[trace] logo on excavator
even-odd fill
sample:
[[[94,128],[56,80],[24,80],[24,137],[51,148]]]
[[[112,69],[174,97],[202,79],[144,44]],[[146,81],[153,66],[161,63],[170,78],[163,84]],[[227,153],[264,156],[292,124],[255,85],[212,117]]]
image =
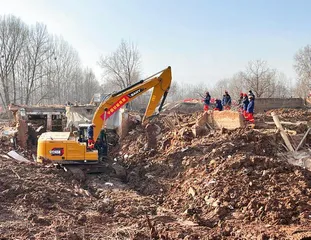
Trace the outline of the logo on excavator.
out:
[[[129,97],[131,98],[142,92],[144,89],[138,89],[128,94]]]
[[[64,153],[64,149],[62,148],[54,148],[50,150],[49,153],[53,156],[62,156]]]
[[[107,110],[106,115],[106,117],[104,112],[101,116],[102,120],[106,120],[107,119],[112,115],[124,105],[128,102],[129,98],[127,95],[123,96],[116,101],[114,105],[113,105]]]
[[[120,97],[115,103],[115,104],[110,107],[107,111],[105,117],[105,113],[104,112],[101,116],[102,120],[106,120],[118,110],[129,101],[129,99],[135,96],[140,93],[145,89],[143,88],[139,89],[138,89],[132,92],[127,95]]]

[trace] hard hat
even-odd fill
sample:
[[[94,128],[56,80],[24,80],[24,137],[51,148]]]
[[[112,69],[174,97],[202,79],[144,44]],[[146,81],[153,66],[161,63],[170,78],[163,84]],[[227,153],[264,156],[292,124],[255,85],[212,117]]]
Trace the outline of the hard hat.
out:
[[[246,92],[245,94],[244,92],[243,96],[247,96]]]

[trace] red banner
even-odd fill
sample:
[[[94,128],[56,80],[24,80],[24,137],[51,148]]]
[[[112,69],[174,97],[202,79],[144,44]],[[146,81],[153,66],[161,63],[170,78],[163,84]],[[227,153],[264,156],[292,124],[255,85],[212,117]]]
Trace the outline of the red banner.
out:
[[[106,119],[107,119],[112,115],[124,105],[128,102],[129,98],[129,97],[125,95],[126,96],[122,96],[118,101],[117,100],[115,104],[110,107],[106,113]],[[104,112],[101,116],[102,120],[105,120],[105,114]]]

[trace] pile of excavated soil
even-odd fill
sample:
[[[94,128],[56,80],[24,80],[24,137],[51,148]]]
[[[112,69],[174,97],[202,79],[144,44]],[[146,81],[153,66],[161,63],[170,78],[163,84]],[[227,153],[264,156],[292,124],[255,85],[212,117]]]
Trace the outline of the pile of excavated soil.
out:
[[[68,172],[46,165],[38,165],[34,163],[20,163],[0,156],[0,239],[169,239],[303,239],[311,236],[311,176],[309,171],[290,165],[286,162],[278,160],[277,153],[281,150],[282,139],[274,133],[264,133],[251,129],[225,130],[210,130],[200,137],[194,136],[192,128],[198,115],[185,114],[183,115],[170,115],[160,119],[156,122],[162,129],[157,148],[153,150],[145,150],[146,136],[143,128],[138,125],[112,152],[112,158],[125,166],[127,171],[125,182],[107,175],[89,175],[85,181],[79,182]]]
[[[241,220],[246,223],[257,222],[262,222],[268,224],[293,224],[310,223],[311,215],[311,193],[310,189],[311,185],[311,175],[309,171],[285,164],[266,157],[238,155],[225,159],[216,159],[209,162],[205,168],[203,166],[190,169],[183,174],[184,178],[180,175],[180,180],[173,184],[170,189],[170,194],[165,200],[165,205],[170,207],[181,213],[186,211],[188,216],[197,220],[199,224],[206,226],[212,227],[225,221],[231,219]]]
[[[143,149],[146,139],[142,128],[133,133],[128,138],[124,139],[119,152],[129,170],[128,179],[128,184],[143,195],[156,197],[160,206],[181,218],[205,229],[207,235],[214,236],[216,240],[226,236],[230,239],[241,239],[251,232],[244,232],[244,228],[255,224],[257,227],[252,228],[252,237],[259,236],[264,233],[271,237],[285,237],[277,229],[284,225],[289,228],[296,227],[311,226],[311,176],[310,172],[277,159],[277,152],[281,149],[282,139],[273,133],[264,134],[254,130],[243,129],[233,130],[211,131],[202,137],[195,137],[191,132],[191,126],[182,126],[175,124],[175,130],[169,130],[165,126],[157,150],[147,151]],[[223,233],[219,233],[219,228],[228,227]]]
[[[203,109],[203,103],[198,101],[196,102],[188,102],[178,101],[180,102],[169,103],[165,104],[163,108],[163,113],[169,113],[173,112],[178,113],[194,113],[198,111],[202,111]]]
[[[16,127],[9,127],[9,122],[0,122],[0,155],[4,155],[13,150],[24,157],[31,160],[33,159],[33,154],[36,152],[31,149],[25,149],[21,147],[16,144],[14,144],[14,136],[15,138],[17,134],[17,130]]]
[[[83,184],[78,183],[70,174],[50,166],[43,166],[32,163],[17,163],[13,160],[0,158],[0,199],[1,203],[0,210],[0,233],[1,239],[129,239],[136,236],[136,239],[148,239],[150,230],[144,216],[154,214],[156,207],[156,203],[152,198],[140,196],[130,189],[117,181],[113,181],[107,176],[92,176]]]
[[[273,112],[277,114],[279,116],[280,120],[295,121],[310,121],[311,119],[311,113],[309,110],[305,109],[293,109],[281,108],[283,109],[278,109],[270,110],[265,113],[266,116],[271,116],[272,111]]]
[[[206,234],[206,229],[199,226],[193,226],[191,222],[182,220],[175,214],[167,214],[164,208],[160,206],[159,199],[154,196],[142,196],[128,186],[104,175],[90,176],[82,185],[73,179],[69,174],[53,167],[37,165],[33,163],[17,163],[12,160],[0,158],[0,199],[1,203],[0,210],[0,233],[1,239],[79,239],[135,239],[139,240],[150,239],[159,239],[158,236],[162,236],[166,239],[195,239]]]
[[[274,110],[270,110],[268,111],[264,114],[256,114],[255,117],[256,126],[254,126],[258,129],[276,129],[271,113],[273,112],[277,114],[280,121],[284,129],[287,130],[294,131],[296,135],[297,134],[305,134],[309,126],[308,127],[310,120],[311,122],[311,113],[309,110],[297,109],[278,109]],[[302,137],[300,137],[301,141]]]

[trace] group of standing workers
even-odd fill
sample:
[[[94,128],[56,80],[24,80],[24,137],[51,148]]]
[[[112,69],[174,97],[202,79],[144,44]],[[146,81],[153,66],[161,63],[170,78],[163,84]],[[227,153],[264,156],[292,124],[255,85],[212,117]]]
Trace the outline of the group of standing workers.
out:
[[[229,91],[225,91],[225,93],[222,100],[218,99],[215,100],[216,108],[215,106],[214,110],[222,111],[223,109],[226,110],[230,110],[231,108],[231,97],[228,92]],[[207,93],[206,91],[206,95],[204,99],[204,111],[208,111],[209,110],[209,106],[211,101],[211,96],[208,91]]]
[[[253,117],[254,111],[254,106],[255,96],[251,90],[250,90],[248,94],[244,93],[240,93],[240,98],[238,102],[239,103],[240,111],[243,115],[246,120],[252,123],[254,123],[254,115]]]
[[[254,106],[255,96],[251,90],[250,90],[248,94],[244,93],[241,93],[238,102],[239,106],[239,110],[243,115],[246,120],[252,123],[254,123],[254,115],[253,117],[254,111]],[[230,110],[232,102],[230,94],[226,90],[223,96],[222,100],[217,98],[215,100],[215,108],[212,110],[219,111],[226,110]],[[207,91],[204,100],[204,111],[208,111],[211,100],[211,95]]]

